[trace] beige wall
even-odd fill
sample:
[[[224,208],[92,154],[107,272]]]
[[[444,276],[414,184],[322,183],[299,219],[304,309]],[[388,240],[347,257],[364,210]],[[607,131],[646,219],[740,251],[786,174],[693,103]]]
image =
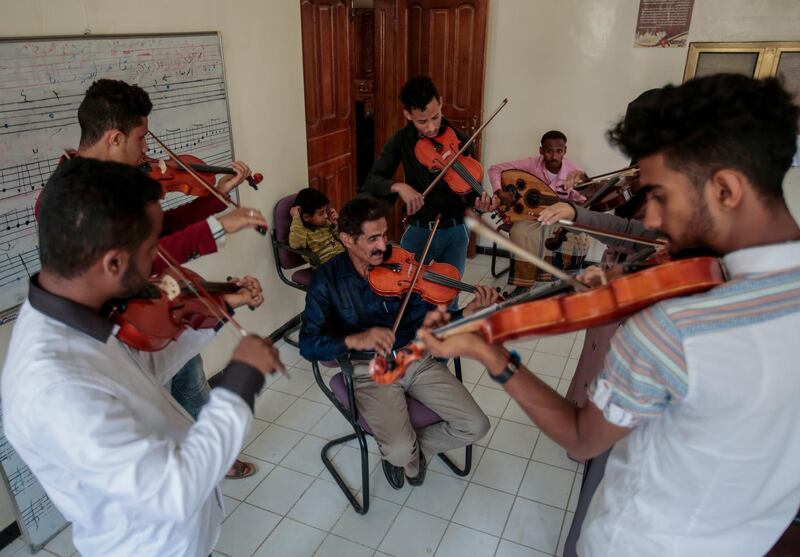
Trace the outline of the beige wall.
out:
[[[483,144],[486,163],[519,158],[533,151],[543,130],[560,127],[569,137],[570,155],[592,174],[624,165],[624,159],[607,146],[602,135],[608,124],[622,113],[629,99],[647,88],[680,81],[687,49],[633,49],[632,37],[638,3],[633,0],[491,0],[485,102],[489,111],[506,95],[511,102],[485,133]],[[297,0],[142,0],[135,2],[111,0],[0,0],[0,37],[78,34],[148,33],[219,30],[222,36],[236,154],[266,175],[260,191],[243,190],[243,201],[269,214],[276,200],[304,185],[307,177],[299,16]],[[800,2],[793,0],[698,0],[689,40],[799,40]],[[227,274],[255,274],[268,291],[265,307],[254,313],[240,312],[242,323],[260,333],[269,332],[302,309],[302,297],[276,279],[267,241],[254,233],[242,233],[232,238],[221,253],[198,262],[194,267],[214,279]],[[205,354],[208,372],[219,369],[228,358],[234,339],[223,335]],[[13,520],[8,502],[0,501],[0,529]],[[10,326],[0,327],[0,358],[4,357]],[[795,194],[796,206],[800,206],[800,195]]]
[[[299,2],[292,0],[139,0],[135,2],[116,0],[0,0],[0,37],[83,34],[87,29],[93,34],[120,34],[219,31],[222,37],[230,109],[236,155],[266,176],[257,193],[246,187],[241,192],[243,204],[256,207],[271,217],[272,208],[278,199],[307,185],[307,176]],[[243,325],[254,332],[269,333],[302,309],[302,297],[299,292],[284,285],[277,279],[268,240],[248,230],[229,238],[227,246],[218,254],[203,259],[191,266],[211,279],[223,279],[228,275],[252,274],[261,280],[266,292],[266,304],[255,312],[243,311],[236,315]],[[207,374],[220,369],[228,359],[236,338],[224,332],[204,354]],[[0,489],[0,529],[12,522],[13,518],[4,490]],[[0,358],[4,359],[11,326],[0,327]]]

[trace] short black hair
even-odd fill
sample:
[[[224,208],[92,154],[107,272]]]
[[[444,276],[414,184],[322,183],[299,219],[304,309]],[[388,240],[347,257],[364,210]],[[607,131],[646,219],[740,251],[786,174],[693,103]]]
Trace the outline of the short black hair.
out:
[[[567,140],[566,135],[562,132],[557,130],[550,130],[543,134],[540,143],[542,146],[546,140],[550,139],[563,140],[566,144]]]
[[[146,211],[147,204],[159,201],[162,187],[138,168],[116,162],[104,162],[88,158],[76,157],[59,165],[48,181],[42,193],[38,218],[39,247],[42,269],[67,279],[79,276],[111,249],[122,249],[132,252],[151,234],[153,224]]]
[[[299,191],[296,195],[294,204],[300,207],[300,213],[307,215],[312,215],[319,209],[326,206],[330,203],[329,200],[325,194],[319,190],[309,187]]]
[[[107,130],[117,129],[127,135],[132,129],[141,125],[141,119],[148,116],[152,109],[152,103],[147,92],[137,85],[132,85],[120,80],[100,79],[92,84],[86,92],[85,96],[78,109],[78,116],[81,132],[80,147],[87,147],[93,145],[98,142]]]
[[[338,222],[338,228],[340,232],[344,232],[355,238],[363,233],[362,226],[364,222],[373,221],[377,220],[386,216],[387,208],[385,203],[375,198],[368,195],[359,195],[344,205],[339,213]]]
[[[773,200],[783,200],[782,183],[796,149],[799,110],[790,95],[775,78],[760,80],[736,74],[717,74],[691,80],[679,86],[668,85],[654,92],[648,92],[630,106],[624,118],[606,133],[609,141],[635,160],[662,152],[669,167],[687,175],[696,186],[702,186],[718,169],[731,168],[741,171],[764,197]]]
[[[438,90],[430,77],[426,76],[416,76],[409,79],[401,88],[399,97],[405,109],[410,112],[414,109],[423,110],[434,99],[440,99],[440,95]]]

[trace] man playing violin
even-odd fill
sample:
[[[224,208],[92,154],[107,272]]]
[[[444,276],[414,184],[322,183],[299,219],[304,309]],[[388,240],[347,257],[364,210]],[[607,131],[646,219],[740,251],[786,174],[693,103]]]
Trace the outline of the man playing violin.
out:
[[[435,138],[449,128],[454,131],[463,145],[469,138],[462,132],[452,127],[443,115],[442,99],[433,81],[429,77],[419,76],[410,79],[401,87],[400,98],[403,105],[403,113],[408,122],[407,126],[397,131],[389,140],[368,174],[364,187],[365,191],[377,196],[399,195],[405,204],[408,215],[408,226],[401,239],[401,246],[419,257],[423,249],[431,227],[437,216],[441,215],[439,227],[430,249],[426,264],[432,260],[447,263],[457,268],[460,274],[464,274],[469,236],[463,223],[464,210],[471,207],[483,212],[492,209],[492,200],[486,192],[479,195],[475,192],[462,195],[453,192],[444,180],[437,184],[425,199],[422,194],[437,175],[416,159],[415,148],[417,142],[425,138]],[[405,182],[395,182],[391,179],[402,162]],[[471,146],[462,156],[475,156]]]
[[[347,250],[317,268],[307,294],[303,322],[300,334],[300,353],[308,360],[334,360],[353,351],[374,351],[385,354],[408,344],[425,315],[432,307],[417,293],[412,294],[395,336],[391,329],[402,302],[400,297],[382,296],[371,290],[368,278],[371,267],[382,264],[387,247],[387,228],[384,203],[372,198],[358,197],[342,207],[338,221],[341,242]],[[366,361],[354,362],[354,380],[356,400],[359,411],[371,428],[382,454],[384,471],[391,486],[400,490],[407,476],[411,485],[421,485],[425,476],[426,459],[441,452],[471,444],[484,436],[489,428],[489,421],[469,393],[442,362],[429,357],[410,366],[404,377],[390,385],[380,385],[371,380]],[[411,427],[406,405],[406,392],[440,415],[443,421],[417,432]],[[476,286],[475,299],[462,310],[467,315],[494,302],[499,295],[495,290],[484,286]]]
[[[800,409],[795,400],[800,387],[794,351],[800,329],[800,231],[785,202],[781,185],[795,151],[799,110],[777,80],[757,80],[737,75],[719,74],[665,87],[637,106],[610,132],[611,140],[639,162],[641,180],[649,190],[644,224],[668,238],[671,251],[707,247],[720,255],[730,281],[703,294],[660,302],[631,317],[615,336],[603,370],[588,390],[589,403],[578,410],[523,367],[503,347],[490,346],[474,335],[458,335],[439,342],[428,330],[419,334],[435,356],[462,355],[479,359],[545,433],[577,457],[590,458],[614,446],[606,466],[605,477],[591,501],[578,543],[579,555],[764,555],[787,527],[800,506],[800,478],[796,472],[800,454]],[[431,328],[447,318],[443,311],[428,315],[425,324]]]
[[[501,188],[501,174],[507,170],[522,170],[534,176],[543,182],[561,198],[582,203],[586,198],[573,187],[587,178],[585,172],[565,156],[567,152],[567,137],[562,131],[551,130],[542,135],[539,150],[539,156],[501,163],[490,166],[488,173],[494,196],[500,199],[506,194]],[[514,223],[511,227],[509,234],[512,240],[530,252],[541,257],[544,249],[544,229],[538,220],[522,220]],[[531,287],[536,280],[538,270],[528,262],[514,260],[508,275],[508,284],[523,288]],[[585,254],[588,246],[582,245],[579,249]]]
[[[80,157],[138,166],[147,153],[148,117],[153,106],[148,93],[138,86],[117,80],[101,79],[90,85],[78,110],[81,137],[78,151],[68,153],[68,157]],[[268,225],[260,211],[243,207],[218,217],[213,216],[227,207],[212,195],[198,198],[179,207],[165,212],[159,245],[180,263],[204,255],[214,253],[224,244],[225,236],[244,229]],[[195,355],[174,378],[169,388],[176,399],[196,420],[202,407],[209,399],[210,388],[206,379],[200,355]],[[216,187],[219,192],[226,195],[250,176],[250,168],[240,160],[232,164],[237,174],[221,178]],[[251,476],[255,471],[255,465],[237,459],[228,476],[233,479]],[[160,258],[153,261],[153,271],[157,273],[165,268]]]
[[[139,170],[129,166],[80,157],[63,163],[56,169],[42,195],[38,231],[42,271],[31,278],[28,296],[15,323],[2,376],[3,419],[6,436],[38,479],[57,508],[72,523],[74,544],[85,557],[114,555],[209,556],[219,536],[224,515],[218,485],[239,453],[252,420],[254,398],[264,383],[264,375],[283,368],[272,342],[251,335],[243,339],[234,351],[220,384],[195,422],[163,388],[163,384],[214,337],[214,329],[188,330],[161,352],[140,352],[122,343],[107,313],[109,301],[134,295],[148,282],[152,261],[158,248],[163,215],[159,202],[160,186]],[[249,280],[243,289],[223,297],[228,306],[257,305],[263,300],[257,283]]]

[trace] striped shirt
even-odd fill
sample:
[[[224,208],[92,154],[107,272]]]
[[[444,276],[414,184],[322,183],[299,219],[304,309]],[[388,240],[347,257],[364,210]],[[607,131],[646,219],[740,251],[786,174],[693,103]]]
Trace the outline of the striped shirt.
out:
[[[298,249],[307,249],[316,254],[322,264],[345,250],[338,238],[337,226],[333,225],[326,227],[310,228],[302,223],[302,219],[293,217],[290,227],[289,242],[291,248]]]
[[[800,403],[800,378],[796,350],[800,337],[800,241],[737,251],[723,258],[731,281],[704,294],[661,302],[632,317],[614,338],[604,368],[587,393],[609,422],[634,429],[615,446],[608,461],[605,477],[591,503],[578,546],[580,555],[668,555],[672,556],[763,555],[785,530],[800,506]]]

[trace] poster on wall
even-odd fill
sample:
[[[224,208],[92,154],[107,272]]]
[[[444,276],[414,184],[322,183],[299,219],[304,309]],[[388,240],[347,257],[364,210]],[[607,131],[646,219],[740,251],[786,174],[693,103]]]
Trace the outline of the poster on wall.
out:
[[[693,8],[694,0],[640,0],[639,9],[635,33],[635,47],[658,47],[665,48],[686,46]]]

